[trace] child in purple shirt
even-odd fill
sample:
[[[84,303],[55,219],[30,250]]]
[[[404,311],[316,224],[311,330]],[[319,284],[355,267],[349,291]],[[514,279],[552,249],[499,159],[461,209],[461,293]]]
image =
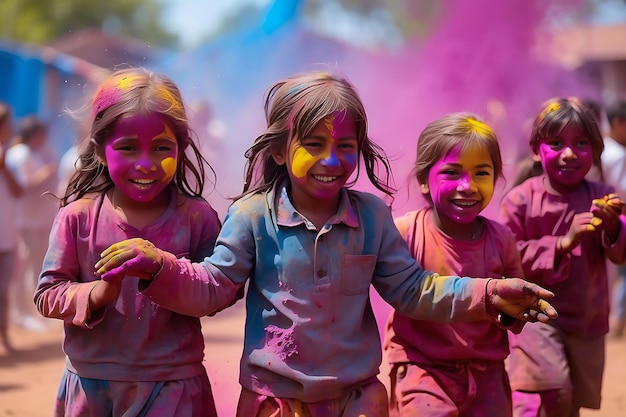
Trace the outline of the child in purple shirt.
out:
[[[172,290],[168,308],[153,302],[139,291],[137,277],[120,275],[114,280],[104,281],[99,278],[94,267],[102,251],[114,242],[135,237],[149,239],[172,254],[198,262],[211,253],[220,227],[218,215],[202,197],[205,163],[190,135],[184,106],[178,89],[170,79],[141,69],[129,69],[114,73],[101,84],[93,98],[91,135],[82,146],[79,168],[69,183],[51,232],[48,249],[35,295],[35,304],[42,315],[63,320],[65,331],[63,346],[66,357],[66,367],[60,386],[54,415],[67,417],[92,416],[216,416],[211,387],[203,363],[204,341],[198,316],[214,313],[223,305],[207,301],[201,310],[190,312],[182,308],[188,301]],[[218,288],[224,292],[219,299],[233,298],[235,286],[228,281]]]
[[[585,180],[585,176],[595,163],[599,167],[603,146],[603,140],[593,115],[578,98],[557,98],[547,102],[534,122],[530,143],[534,160],[541,162],[543,174],[532,177],[508,192],[502,203],[502,221],[514,234],[520,251],[525,278],[551,289],[555,294],[553,302],[559,312],[559,317],[550,323],[526,326],[520,334],[510,338],[511,353],[508,366],[516,416],[578,416],[580,407],[599,409],[604,362],[605,336],[608,331],[609,297],[606,260],[624,264],[626,260],[626,217],[620,215],[623,204],[610,185]]]
[[[551,294],[520,279],[497,280],[444,277],[423,269],[413,258],[394,225],[389,207],[375,195],[348,189],[362,157],[367,176],[381,192],[391,194],[388,163],[383,152],[368,136],[365,109],[353,86],[346,79],[322,72],[303,74],[287,78],[270,87],[265,102],[267,129],[247,152],[249,162],[244,193],[229,210],[213,254],[200,265],[177,259],[138,238],[111,245],[98,264],[103,279],[113,279],[122,273],[147,277],[144,294],[160,303],[167,302],[169,288],[174,287],[188,293],[190,307],[199,308],[215,298],[214,280],[225,276],[240,287],[249,282],[246,298],[246,327],[240,369],[241,392],[237,413],[238,417],[293,416],[330,417],[364,415],[371,417],[388,416],[387,392],[377,377],[382,355],[378,331],[369,296],[371,286],[396,309],[413,317],[443,321],[488,319],[496,321],[499,309],[521,319],[540,310],[555,318],[556,313],[543,298]]]
[[[450,275],[491,277],[495,279],[522,276],[523,272],[515,241],[507,227],[479,215],[492,198],[496,180],[502,176],[502,160],[496,135],[491,128],[471,113],[452,113],[430,123],[420,134],[414,171],[421,190],[430,205],[425,208],[405,214],[394,221],[416,259],[427,269]],[[388,320],[384,343],[386,358],[391,365],[390,416],[512,416],[511,393],[503,361],[510,354],[506,328],[519,332],[524,323],[504,314],[499,322],[491,320],[444,324],[414,319],[393,310]]]

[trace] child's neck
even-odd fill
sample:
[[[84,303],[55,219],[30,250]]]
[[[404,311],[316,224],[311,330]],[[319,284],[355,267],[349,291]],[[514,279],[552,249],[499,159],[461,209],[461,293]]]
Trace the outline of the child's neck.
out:
[[[162,216],[169,206],[170,194],[170,189],[166,188],[158,197],[148,202],[138,202],[125,195],[114,187],[108,194],[111,204],[116,212],[124,222],[139,230],[152,223]]]
[[[548,176],[545,176],[543,182],[547,192],[550,194],[559,196],[568,194],[576,191],[581,188],[585,184],[585,180],[579,182],[575,184],[569,185],[564,185],[552,182]]]
[[[479,216],[469,223],[463,224],[455,222],[448,218],[441,217],[434,208],[432,211],[433,222],[438,229],[444,234],[450,238],[459,241],[475,241],[481,239],[484,229],[484,222]]]

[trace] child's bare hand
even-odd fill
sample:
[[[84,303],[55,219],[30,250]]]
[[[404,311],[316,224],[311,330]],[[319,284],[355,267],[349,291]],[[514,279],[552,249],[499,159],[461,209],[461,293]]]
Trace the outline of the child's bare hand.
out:
[[[114,280],[127,275],[135,276],[141,279],[149,280],[153,280],[153,275],[159,271],[163,263],[163,257],[160,251],[149,241],[139,238],[134,238],[115,243],[101,253],[101,259],[96,263],[95,267],[102,280],[107,281]]]
[[[608,236],[611,242],[615,242],[619,234],[620,226],[620,221],[619,217],[622,212],[624,204],[617,194],[610,194],[600,199],[594,199],[592,202],[591,213],[602,221],[601,227]]]
[[[568,233],[560,238],[560,247],[562,250],[569,251],[576,247],[580,243],[582,236],[586,233],[592,232],[598,229],[602,223],[602,219],[595,217],[593,213],[589,212],[583,212],[575,214]]]
[[[510,278],[508,279],[494,279],[489,281],[487,291],[489,300],[497,310],[519,320],[532,322],[537,321],[546,322],[557,317],[557,311],[544,299],[554,297],[553,293],[537,285],[518,278]]]

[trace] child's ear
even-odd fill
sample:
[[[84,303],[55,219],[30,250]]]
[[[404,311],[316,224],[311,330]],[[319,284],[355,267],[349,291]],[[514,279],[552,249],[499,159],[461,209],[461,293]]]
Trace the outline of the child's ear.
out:
[[[286,159],[285,150],[283,146],[272,146],[270,149],[271,155],[277,165],[283,165],[286,163]]]
[[[428,195],[430,192],[429,187],[427,183],[424,183],[420,184],[420,187],[422,194]]]
[[[94,147],[94,152],[95,156],[100,163],[105,166],[107,166],[106,158],[105,156],[103,147],[99,146],[94,138],[89,139],[90,145]]]
[[[537,151],[533,148],[532,151],[532,158],[534,162],[541,162],[541,157]]]

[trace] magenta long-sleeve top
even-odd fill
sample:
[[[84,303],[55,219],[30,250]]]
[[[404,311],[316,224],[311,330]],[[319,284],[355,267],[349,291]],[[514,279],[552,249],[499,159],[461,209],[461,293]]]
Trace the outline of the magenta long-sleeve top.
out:
[[[606,264],[607,259],[620,264],[626,262],[626,217],[620,216],[620,229],[618,239],[612,244],[602,230],[584,234],[579,245],[570,252],[556,256],[556,244],[558,237],[567,234],[575,214],[589,211],[593,201],[613,192],[614,188],[606,184],[586,181],[576,191],[563,195],[550,194],[544,185],[545,176],[531,178],[513,189],[504,197],[502,204],[502,221],[514,234],[521,257],[526,279],[550,289],[556,295],[550,301],[560,314],[555,323],[568,333],[583,336],[598,336],[608,333],[609,294]]]
[[[49,246],[35,295],[36,306],[42,315],[63,320],[65,332],[63,345],[68,369],[82,377],[124,381],[150,381],[184,379],[204,374],[203,361],[204,342],[198,315],[181,314],[182,309],[190,301],[178,295],[175,286],[170,284],[170,308],[165,308],[153,302],[138,289],[138,278],[128,276],[124,278],[121,293],[116,301],[96,311],[89,311],[89,293],[99,279],[94,266],[100,258],[100,253],[113,243],[130,238],[140,237],[152,241],[158,248],[198,262],[211,254],[221,225],[216,213],[205,200],[188,198],[173,192],[169,207],[159,219],[139,230],[123,222],[114,210],[108,198],[102,195],[73,202],[61,209],[56,218],[50,235]],[[225,294],[222,300],[215,300],[214,306],[207,302],[205,315],[218,310],[221,301],[227,301],[233,294]]]
[[[426,269],[438,271],[442,274],[475,277],[486,277],[499,279],[505,277],[522,277],[523,273],[515,241],[509,230],[501,224],[480,216],[484,225],[483,232],[479,239],[471,241],[461,241],[453,239],[442,232],[433,224],[432,209],[428,207],[417,211],[410,212],[394,220],[413,255]],[[418,363],[436,363],[448,361],[480,361],[504,360],[509,353],[507,327],[515,332],[520,332],[524,324],[509,317],[509,326],[504,326],[488,319],[462,323],[438,323],[410,318],[393,310],[388,319],[384,339],[384,347],[387,359],[391,363],[413,362]]]

